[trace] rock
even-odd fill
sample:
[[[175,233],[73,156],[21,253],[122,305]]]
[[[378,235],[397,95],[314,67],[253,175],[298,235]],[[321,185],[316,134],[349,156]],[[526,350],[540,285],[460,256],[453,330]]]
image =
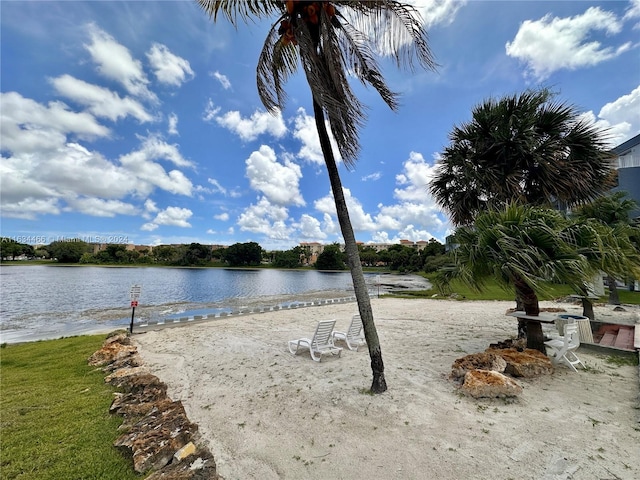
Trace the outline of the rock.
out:
[[[514,348],[500,349],[490,349],[486,350],[498,354],[506,361],[507,365],[504,372],[515,377],[523,377],[527,378],[554,373],[554,368],[550,360],[547,356],[535,349],[527,349],[520,351]]]
[[[222,478],[217,475],[216,465],[210,452],[205,449],[198,449],[184,461],[180,462],[172,462],[161,470],[153,473],[145,479],[147,480],[212,480]]]
[[[103,370],[107,372],[112,372],[118,369],[123,368],[130,368],[142,366],[145,364],[139,354],[136,352],[129,356],[123,356],[125,357],[115,359],[111,362],[104,366],[103,365]]]
[[[138,394],[144,392],[158,392],[154,395],[162,396],[166,396],[166,385],[155,376],[149,373],[140,372],[134,375],[114,376],[111,377],[111,385],[122,388],[124,392],[135,394]]]
[[[503,373],[507,365],[506,361],[498,354],[491,352],[484,352],[482,353],[471,354],[454,361],[451,375],[453,379],[460,379],[464,377],[468,371],[480,369],[481,370],[489,370]]]
[[[195,453],[196,449],[196,446],[192,443],[194,442],[189,442],[189,443],[176,452],[175,452],[174,456],[174,460],[178,461],[179,462],[183,460],[194,453]]]
[[[89,358],[89,364],[96,366],[103,366],[103,371],[112,372],[105,377],[105,382],[122,390],[117,392],[109,412],[121,414],[124,418],[123,423],[119,429],[125,432],[116,439],[113,445],[131,454],[135,471],[140,473],[153,472],[146,480],[219,480],[213,455],[206,448],[197,446],[193,441],[199,427],[189,421],[182,403],[171,400],[167,395],[167,386],[148,371],[137,353],[137,349],[127,334],[118,332],[108,337],[101,348]]]
[[[105,382],[111,384],[115,386],[119,386],[123,385],[128,382],[130,377],[142,374],[148,374],[149,372],[148,368],[144,366],[137,366],[135,367],[124,367],[116,369],[110,374],[105,377]]]
[[[465,375],[463,384],[461,388],[464,393],[475,398],[488,397],[488,398],[511,397],[519,395],[524,389],[512,379],[498,372],[487,370],[470,370]]]
[[[125,345],[130,345],[132,344],[130,336],[126,332],[121,330],[117,330],[112,332],[108,334],[104,344],[119,343]]]
[[[129,427],[129,431],[116,439],[114,446],[123,448],[132,452],[135,471],[141,473],[151,470],[157,470],[162,468],[170,462],[174,454],[189,442],[197,430],[197,425],[190,423],[187,417],[181,402],[167,399],[156,403],[151,411]]]
[[[137,350],[135,346],[115,342],[105,343],[102,348],[90,356],[88,362],[92,366],[102,366],[113,362],[137,354]]]
[[[498,343],[490,344],[489,349],[501,349],[514,348],[519,351],[523,351],[526,347],[526,338],[520,338],[516,339],[507,339]]]
[[[628,311],[623,307],[619,306],[617,306],[613,308],[613,311],[620,312],[624,312]]]

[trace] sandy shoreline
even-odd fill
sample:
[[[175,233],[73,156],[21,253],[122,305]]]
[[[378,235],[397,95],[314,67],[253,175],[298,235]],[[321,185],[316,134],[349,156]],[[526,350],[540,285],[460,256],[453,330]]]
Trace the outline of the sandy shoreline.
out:
[[[385,297],[371,300],[383,351],[389,392],[374,397],[365,393],[371,381],[368,352],[344,350],[341,356],[313,362],[307,353],[292,356],[287,349],[287,340],[311,335],[318,320],[336,318],[338,329],[345,329],[357,307],[355,303],[262,313],[139,334],[133,337],[150,371],[168,384],[171,398],[182,401],[191,421],[198,424],[202,438],[214,455],[220,472],[226,479],[344,479],[367,478],[396,479],[640,479],[640,424],[638,367],[607,362],[607,356],[584,348],[577,352],[588,368],[576,374],[561,366],[553,375],[532,379],[516,379],[525,390],[517,400],[489,399],[478,400],[463,396],[448,377],[454,359],[484,350],[492,343],[516,335],[516,321],[504,313],[514,302],[462,302],[443,300],[409,300]],[[618,316],[633,317],[638,308],[619,313],[608,306],[596,306],[596,320],[612,321]],[[571,313],[582,313],[578,305],[541,302],[541,306],[561,306]]]

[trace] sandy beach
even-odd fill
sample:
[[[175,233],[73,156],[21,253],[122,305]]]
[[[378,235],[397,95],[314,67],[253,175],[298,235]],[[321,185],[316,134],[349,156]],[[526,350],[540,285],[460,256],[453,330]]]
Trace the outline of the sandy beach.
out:
[[[516,399],[476,399],[463,395],[449,376],[454,360],[516,335],[516,320],[504,314],[513,302],[414,300],[381,297],[371,300],[382,349],[389,392],[374,396],[367,393],[372,378],[366,347],[357,352],[344,349],[340,357],[326,357],[319,363],[312,361],[308,352],[290,355],[286,341],[311,335],[318,320],[337,319],[336,330],[346,329],[357,308],[356,303],[338,304],[233,317],[133,335],[141,355],[152,373],[168,384],[171,398],[182,401],[191,421],[198,424],[202,442],[212,451],[224,479],[479,479],[640,479],[640,416],[638,367],[611,362],[608,355],[581,347],[577,353],[588,368],[575,373],[562,365],[551,375],[530,379],[515,379],[525,389]],[[612,306],[595,306],[596,320],[612,322],[618,318],[633,319],[639,308],[625,306],[626,312],[614,312]],[[570,303],[541,302],[541,307],[561,307],[570,313],[581,314],[581,306]]]

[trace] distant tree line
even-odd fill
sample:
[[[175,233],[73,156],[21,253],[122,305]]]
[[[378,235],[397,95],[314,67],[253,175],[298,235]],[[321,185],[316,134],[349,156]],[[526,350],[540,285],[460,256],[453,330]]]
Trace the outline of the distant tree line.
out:
[[[2,260],[13,260],[23,255],[30,259],[48,259],[62,263],[70,263],[104,265],[139,265],[251,267],[266,264],[276,268],[301,268],[309,265],[310,258],[305,250],[300,245],[285,251],[265,251],[257,242],[236,243],[224,248],[212,250],[209,246],[196,243],[181,245],[159,245],[151,249],[129,250],[125,244],[109,244],[103,249],[94,253],[94,246],[81,240],[56,241],[36,249],[31,245],[19,243],[7,238],[2,238],[0,254]],[[361,262],[366,267],[379,267],[401,272],[434,272],[446,263],[445,246],[432,238],[424,249],[419,250],[403,245],[397,244],[379,252],[371,245],[359,245]],[[346,255],[337,243],[325,246],[313,267],[319,270],[344,270],[348,268]]]

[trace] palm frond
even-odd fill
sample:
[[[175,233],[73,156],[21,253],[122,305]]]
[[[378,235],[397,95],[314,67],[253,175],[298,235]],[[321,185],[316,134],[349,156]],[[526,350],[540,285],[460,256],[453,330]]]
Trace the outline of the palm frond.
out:
[[[282,13],[285,7],[284,2],[276,0],[196,0],[206,13],[216,21],[219,13],[222,13],[233,25],[237,25],[239,19],[246,22],[253,17],[257,18],[270,17],[276,14]]]
[[[284,42],[276,27],[285,16],[281,16],[272,26],[268,34],[259,57],[256,70],[258,94],[263,104],[268,111],[273,112],[284,109],[286,101],[286,94],[284,85],[290,76],[296,72],[299,64],[298,52],[294,44]]]
[[[377,46],[379,53],[390,56],[394,59],[398,67],[414,68],[414,59],[417,59],[422,67],[429,70],[435,70],[437,66],[428,43],[428,36],[419,12],[410,4],[392,0],[372,0],[368,1],[335,1],[336,5],[340,5],[351,9],[354,14],[348,16],[348,20],[354,28],[367,34],[372,44]]]

